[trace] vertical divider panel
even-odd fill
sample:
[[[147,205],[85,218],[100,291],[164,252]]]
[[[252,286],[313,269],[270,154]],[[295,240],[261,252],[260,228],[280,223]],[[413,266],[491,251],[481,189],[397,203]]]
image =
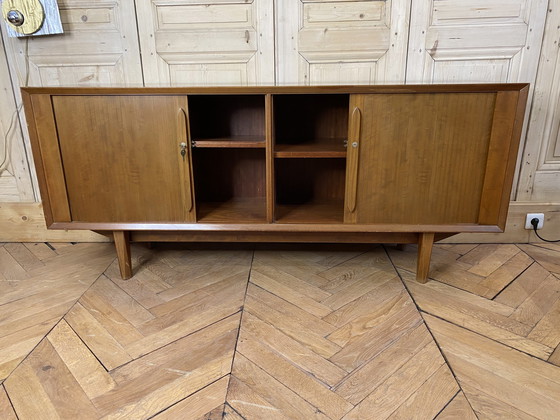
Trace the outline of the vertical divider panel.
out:
[[[274,159],[274,145],[275,141],[274,132],[274,119],[273,98],[271,94],[266,94],[265,99],[265,128],[266,174],[266,217],[268,223],[273,223],[275,218],[274,214],[275,198],[275,182]]]

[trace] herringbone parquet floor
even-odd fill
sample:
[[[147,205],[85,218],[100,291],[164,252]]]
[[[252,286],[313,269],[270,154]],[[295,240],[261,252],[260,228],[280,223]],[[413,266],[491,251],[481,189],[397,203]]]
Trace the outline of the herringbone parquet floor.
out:
[[[208,247],[161,245],[153,249],[137,245],[133,248],[135,277],[122,282],[111,244],[0,244],[0,419],[49,419],[152,418],[163,419],[497,419],[558,419],[560,404],[560,247],[537,245],[437,245],[434,254],[430,281],[424,285],[414,282],[415,247],[401,251],[389,246],[349,247],[329,246],[246,248],[232,246]]]

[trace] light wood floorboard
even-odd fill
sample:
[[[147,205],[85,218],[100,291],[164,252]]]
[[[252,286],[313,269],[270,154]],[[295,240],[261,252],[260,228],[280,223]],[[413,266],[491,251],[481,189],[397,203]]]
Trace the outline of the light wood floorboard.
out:
[[[560,411],[560,302],[560,246],[551,244],[510,245],[490,244],[470,245],[437,245],[434,251],[435,258],[430,281],[424,285],[415,282],[412,262],[414,250],[413,245],[404,252],[388,248],[391,258],[457,379],[467,401],[480,419],[544,419],[557,418]]]
[[[3,385],[0,388],[0,418],[7,420],[16,420],[17,417],[10,401],[8,398],[6,391]]]
[[[2,287],[0,297],[0,381],[8,377],[11,373],[67,312],[83,294],[107,268],[114,259],[114,251],[110,244],[9,244],[0,247],[0,283]]]
[[[426,321],[458,379],[461,385],[466,384],[465,391],[468,399],[473,393],[482,395],[475,398],[471,401],[476,411],[484,411],[477,405],[484,405],[480,400],[486,398],[486,405],[491,405],[488,400],[500,402],[502,413],[511,412],[518,416],[527,415],[543,419],[552,419],[558,416],[560,409],[560,369],[551,368],[549,364],[507,347],[502,346],[494,341],[432,316],[425,315]],[[513,407],[512,411],[504,407]]]
[[[245,418],[336,419],[434,418],[455,396],[460,389],[456,382],[382,247],[378,247],[368,252],[321,254],[312,251],[275,254],[269,251],[257,251],[254,257],[232,373],[232,387],[228,390],[227,403]]]
[[[398,250],[390,246],[262,246],[258,247],[181,245],[133,246],[134,278],[122,281],[111,244],[7,244],[0,245],[0,333],[0,418],[39,419],[142,418],[210,420],[273,419],[552,419],[560,410],[560,247],[552,245],[478,244],[435,245],[430,281],[424,284],[415,283],[416,253],[414,245]]]

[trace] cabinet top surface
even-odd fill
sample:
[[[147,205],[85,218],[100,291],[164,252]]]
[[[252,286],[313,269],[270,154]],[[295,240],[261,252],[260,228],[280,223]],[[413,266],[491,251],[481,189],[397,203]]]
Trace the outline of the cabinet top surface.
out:
[[[438,93],[453,92],[458,93],[477,92],[518,91],[529,87],[528,83],[490,83],[486,84],[435,84],[413,85],[368,85],[348,86],[344,85],[338,86],[223,86],[201,87],[130,86],[122,87],[115,86],[107,87],[24,87],[20,90],[29,94],[100,94],[104,95],[117,94],[338,94],[397,93]]]

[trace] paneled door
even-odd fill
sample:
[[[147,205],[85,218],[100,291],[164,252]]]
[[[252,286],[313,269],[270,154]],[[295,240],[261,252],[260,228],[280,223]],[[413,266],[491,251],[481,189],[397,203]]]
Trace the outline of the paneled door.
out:
[[[100,95],[88,95],[53,96],[52,109],[56,123],[56,134],[49,136],[48,126],[38,126],[41,151],[52,149],[59,145],[63,178],[47,174],[51,204],[56,198],[51,192],[66,189],[66,194],[60,196],[63,201],[67,199],[71,221],[92,222],[195,222],[195,215],[192,182],[192,177],[186,96],[142,95]],[[33,102],[33,111],[41,111],[45,104]],[[36,123],[40,124],[43,120],[36,118]],[[60,178],[60,186],[54,184]],[[60,208],[64,203],[55,203]]]
[[[8,38],[9,59],[15,64],[20,86],[109,86],[129,84],[142,85],[142,75],[133,0],[125,0],[119,1],[65,0],[59,2],[60,13],[64,31],[61,35],[26,38]]]
[[[0,90],[0,129],[2,134],[0,138],[0,202],[7,202],[34,201],[34,196],[30,171],[28,164],[22,136],[22,131],[17,116],[17,107],[12,88],[8,66],[2,42],[0,41]]]
[[[137,13],[144,74],[146,86],[157,84],[189,86],[274,84],[274,32],[272,0],[145,0],[137,3]]]
[[[277,38],[276,45],[277,83],[282,84],[304,84],[309,85],[332,84],[362,84],[403,83],[405,79],[406,59],[408,36],[408,19],[410,11],[410,0],[373,0],[361,1],[305,0],[285,0],[276,2],[276,16]]]
[[[559,47],[560,35],[560,7],[551,7],[548,14],[542,52],[539,65],[539,70],[535,87],[534,103],[528,130],[528,142],[524,151],[519,182],[517,200],[522,201],[560,202],[560,51]]]
[[[406,83],[412,83],[533,82],[536,72],[548,0],[433,0],[429,1],[415,0],[412,4]]]

